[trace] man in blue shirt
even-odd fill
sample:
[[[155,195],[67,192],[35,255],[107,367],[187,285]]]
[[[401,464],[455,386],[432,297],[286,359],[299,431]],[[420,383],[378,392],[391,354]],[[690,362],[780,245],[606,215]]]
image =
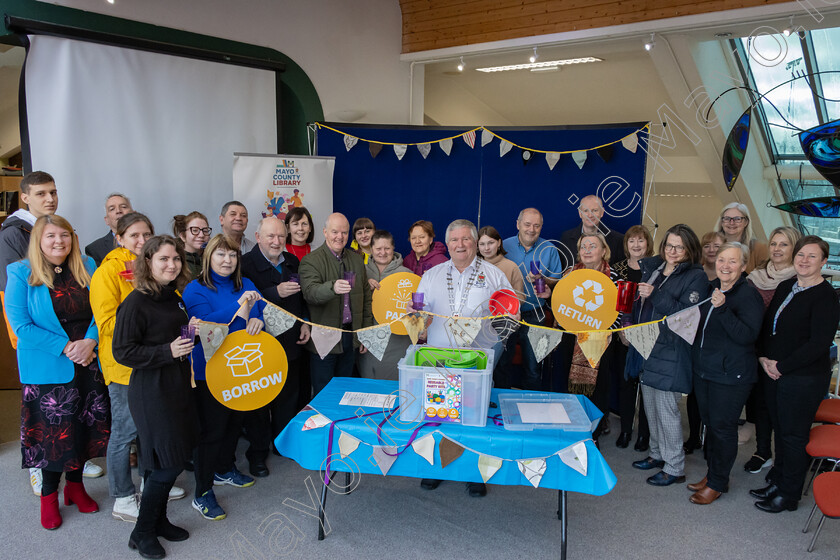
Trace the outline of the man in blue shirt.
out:
[[[540,237],[543,221],[543,215],[535,208],[527,208],[521,211],[516,222],[518,235],[504,240],[503,247],[507,253],[506,257],[518,265],[525,279],[525,299],[521,306],[522,321],[533,324],[541,324],[550,310],[547,302],[551,294],[551,287],[555,285],[565,269],[572,264],[568,256],[562,255],[553,243]],[[509,342],[509,348],[506,352],[508,361],[512,357],[513,345],[518,341],[522,349],[523,367],[525,371],[524,389],[533,390],[541,390],[541,371],[527,335],[528,327],[522,326]],[[535,289],[536,276],[531,272],[531,264],[537,260],[540,272],[547,285],[543,292],[537,293]]]

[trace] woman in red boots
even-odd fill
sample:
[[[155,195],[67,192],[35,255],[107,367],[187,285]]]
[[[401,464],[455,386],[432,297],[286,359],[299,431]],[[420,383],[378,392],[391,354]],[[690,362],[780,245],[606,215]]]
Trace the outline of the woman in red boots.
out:
[[[17,358],[22,389],[21,426],[22,468],[42,468],[41,523],[45,529],[57,529],[62,523],[58,502],[58,490],[61,474],[65,474],[64,505],[76,504],[81,513],[98,512],[98,504],[88,496],[83,485],[82,470],[87,459],[105,455],[110,432],[110,418],[108,393],[96,359],[98,333],[89,301],[89,287],[95,261],[80,254],[77,238],[71,225],[57,214],[39,217],[32,229],[27,259],[9,265],[5,299],[6,315],[18,339]]]

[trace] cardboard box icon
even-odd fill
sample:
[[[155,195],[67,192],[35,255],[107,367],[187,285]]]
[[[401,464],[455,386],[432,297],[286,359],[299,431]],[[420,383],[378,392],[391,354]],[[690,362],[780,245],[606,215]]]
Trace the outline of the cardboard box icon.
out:
[[[248,377],[261,370],[263,366],[261,358],[263,354],[260,350],[260,343],[248,343],[230,350],[223,355],[227,358],[227,364],[230,369],[234,377]]]

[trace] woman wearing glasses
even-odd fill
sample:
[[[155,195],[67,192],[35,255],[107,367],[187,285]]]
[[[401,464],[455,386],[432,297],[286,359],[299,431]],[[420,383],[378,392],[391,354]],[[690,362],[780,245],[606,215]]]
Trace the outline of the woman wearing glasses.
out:
[[[176,215],[173,219],[173,233],[176,239],[182,240],[190,280],[200,276],[202,265],[202,256],[204,247],[210,239],[212,228],[208,226],[208,219],[199,211],[194,211],[186,215]]]
[[[737,242],[748,246],[750,258],[746,268],[747,275],[751,272],[760,264],[766,261],[768,257],[768,249],[766,244],[756,240],[753,235],[749,211],[745,205],[737,202],[732,202],[724,207],[713,230],[722,234],[726,242]]]
[[[692,385],[691,345],[667,327],[661,326],[659,335],[640,375],[643,397],[650,427],[650,454],[647,458],[633,463],[634,467],[643,470],[662,468],[660,472],[648,478],[647,482],[655,487],[685,482],[684,466],[685,456],[679,403],[683,393],[690,393]],[[701,264],[702,251],[696,234],[685,224],[677,224],[667,231],[660,245],[658,255],[640,260],[643,281],[637,286],[640,299],[635,302],[633,323],[638,324],[662,319],[699,303],[707,297],[709,289],[708,280]]]

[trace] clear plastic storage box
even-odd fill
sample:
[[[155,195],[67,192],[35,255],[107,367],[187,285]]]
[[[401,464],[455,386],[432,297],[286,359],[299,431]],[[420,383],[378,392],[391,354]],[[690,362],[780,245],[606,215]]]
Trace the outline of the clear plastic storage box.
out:
[[[400,398],[400,421],[405,423],[416,422],[440,422],[459,423],[466,426],[485,426],[490,398],[494,357],[493,350],[472,348],[457,349],[435,348],[419,345],[412,345],[408,349],[405,357],[398,363]]]
[[[574,432],[591,432],[595,427],[596,422],[591,421],[576,396],[571,394],[543,393],[517,391],[500,393],[498,397],[505,429],[512,430],[557,429]],[[562,421],[557,417],[563,415],[564,411],[565,416]],[[562,413],[557,406],[551,405],[562,405]]]

